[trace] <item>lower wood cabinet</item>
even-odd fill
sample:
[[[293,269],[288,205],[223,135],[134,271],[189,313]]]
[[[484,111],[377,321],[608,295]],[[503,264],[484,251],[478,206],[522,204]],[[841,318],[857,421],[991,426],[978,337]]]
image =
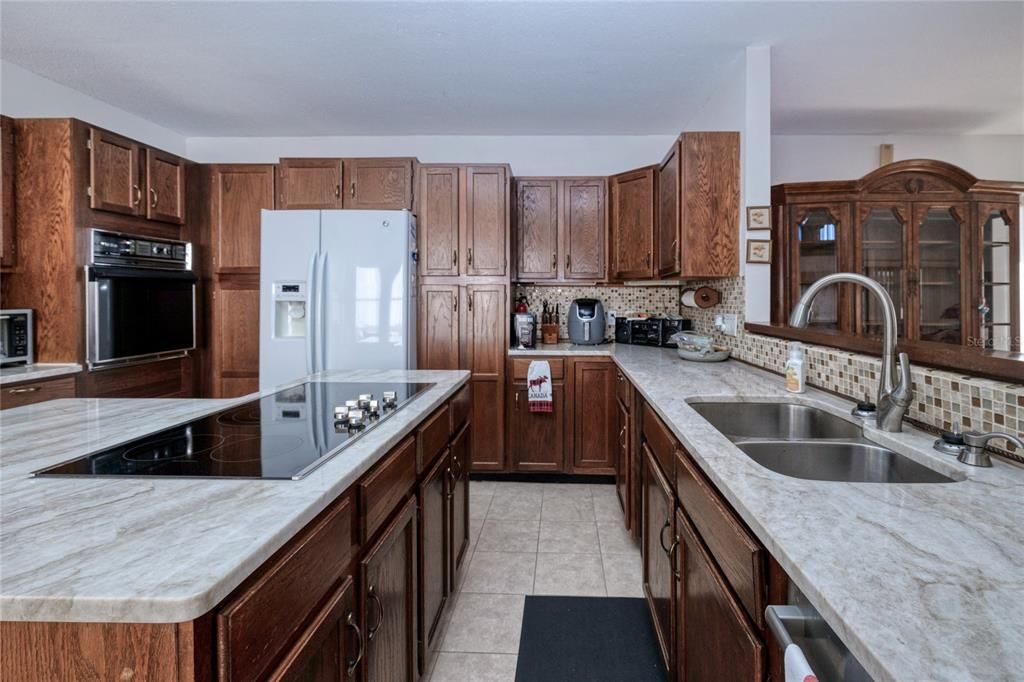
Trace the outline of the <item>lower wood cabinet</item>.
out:
[[[453,591],[458,587],[464,566],[469,554],[470,538],[470,486],[469,479],[471,467],[470,444],[472,440],[472,423],[466,423],[460,427],[456,424],[458,430],[451,443],[450,452],[451,486],[450,490],[451,506],[449,536],[451,540],[450,567],[449,571],[450,583],[449,589]]]
[[[513,383],[508,425],[510,457],[513,470],[527,472],[560,472],[564,470],[565,434],[564,416],[566,411],[564,383],[552,381],[552,397],[553,403],[551,412],[531,412],[529,408],[528,388],[525,383]]]
[[[76,381],[74,375],[63,377],[4,386],[0,392],[0,409],[6,409],[44,402],[51,400],[63,398],[74,398],[76,394]]]
[[[675,517],[678,549],[676,553],[677,589],[676,616],[679,627],[676,643],[676,679],[688,682],[717,682],[721,680],[740,682],[762,682],[765,678],[765,645],[743,608],[734,596],[712,557],[682,510],[676,510]]]
[[[576,359],[573,363],[574,382],[573,439],[573,473],[615,474],[616,440],[618,432],[616,428],[615,365],[605,360],[592,361]]]
[[[366,644],[363,665],[365,682],[391,682],[412,681],[417,679],[416,643],[416,589],[415,571],[417,544],[416,521],[416,502],[411,498],[381,533],[360,562],[360,600]]]
[[[616,399],[615,404],[616,419],[615,424],[616,433],[615,450],[616,454],[615,463],[616,492],[624,514],[626,528],[631,530],[631,510],[632,506],[631,485],[632,476],[630,450],[630,415],[627,407]]]
[[[441,618],[450,590],[449,571],[451,567],[450,551],[452,469],[450,453],[446,450],[435,461],[418,487],[419,527],[419,570],[418,574],[419,596],[419,670],[425,670],[427,662],[438,643],[437,638]]]
[[[647,446],[643,444],[643,510],[644,524],[642,548],[643,562],[643,588],[651,614],[658,643],[667,669],[672,672],[675,634],[674,612],[675,584],[673,554],[679,549],[674,524],[675,498],[672,489]]]

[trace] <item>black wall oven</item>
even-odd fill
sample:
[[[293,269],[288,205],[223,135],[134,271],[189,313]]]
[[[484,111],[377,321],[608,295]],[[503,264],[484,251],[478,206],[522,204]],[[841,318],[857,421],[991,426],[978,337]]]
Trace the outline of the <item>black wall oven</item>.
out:
[[[195,292],[196,278],[191,269],[191,247],[188,243],[93,230],[90,263],[86,268],[87,290],[87,360],[89,370],[184,355],[195,348]]]

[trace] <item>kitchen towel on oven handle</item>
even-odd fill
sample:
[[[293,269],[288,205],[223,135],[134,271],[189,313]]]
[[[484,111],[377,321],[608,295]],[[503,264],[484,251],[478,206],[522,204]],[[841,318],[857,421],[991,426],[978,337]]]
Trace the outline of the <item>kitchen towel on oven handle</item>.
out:
[[[545,360],[535,360],[530,362],[527,374],[528,384],[528,403],[530,412],[553,412],[551,371],[549,362]]]

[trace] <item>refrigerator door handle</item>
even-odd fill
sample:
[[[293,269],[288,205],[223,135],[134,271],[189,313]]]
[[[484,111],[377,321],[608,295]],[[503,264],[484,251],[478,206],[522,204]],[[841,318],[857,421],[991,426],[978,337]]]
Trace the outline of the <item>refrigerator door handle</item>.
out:
[[[327,370],[327,326],[325,318],[327,270],[328,264],[328,253],[324,252],[320,255],[319,278],[316,295],[317,299],[317,309],[316,316],[318,328],[317,333],[319,356],[319,367],[317,371],[321,372]]]
[[[316,342],[317,338],[316,329],[316,312],[315,308],[317,285],[317,270],[318,254],[315,250],[310,258],[307,277],[306,306],[307,310],[306,351],[306,370],[308,375],[316,372]]]

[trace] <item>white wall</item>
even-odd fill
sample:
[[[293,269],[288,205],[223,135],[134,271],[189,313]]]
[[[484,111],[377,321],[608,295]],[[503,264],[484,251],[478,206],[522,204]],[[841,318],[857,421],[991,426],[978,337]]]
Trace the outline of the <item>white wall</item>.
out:
[[[414,156],[424,163],[494,162],[510,163],[515,175],[609,175],[660,161],[674,139],[674,135],[623,136],[393,136],[383,137],[363,136],[234,138],[189,138],[187,147],[189,159],[205,163],[271,163],[282,157],[323,156],[355,157],[394,156]]]
[[[48,79],[42,77],[12,63],[0,61],[0,113],[17,118],[77,118],[175,154],[186,155],[186,140],[183,135]]]
[[[938,159],[961,167],[981,179],[1024,181],[1024,135],[773,135],[771,139],[772,153],[772,183],[824,180],[843,180],[859,178],[879,166],[879,144],[894,143],[894,160],[918,158]]]

